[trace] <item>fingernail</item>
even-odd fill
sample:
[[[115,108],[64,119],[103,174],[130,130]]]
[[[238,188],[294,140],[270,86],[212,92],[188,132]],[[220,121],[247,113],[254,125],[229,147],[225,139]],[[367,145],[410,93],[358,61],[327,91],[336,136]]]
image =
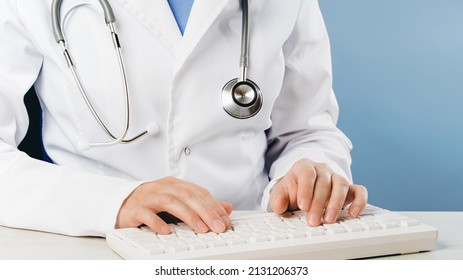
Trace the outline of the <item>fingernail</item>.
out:
[[[213,225],[215,233],[216,232],[222,232],[224,231],[226,227],[222,220],[218,219],[217,219],[213,221]]]
[[[200,233],[204,233],[209,231],[209,229],[206,224],[202,221],[200,220],[199,222],[198,220],[197,227],[198,228]]]
[[[317,214],[313,213],[309,213],[308,216],[308,222],[310,226],[318,226],[320,223],[320,218]]]
[[[230,228],[232,225],[230,218],[227,216],[222,216],[221,218],[222,220],[225,224],[227,228]]]
[[[329,223],[333,223],[335,220],[335,214],[334,210],[330,209],[327,209],[325,212],[324,220]]]
[[[169,226],[168,225],[165,225],[161,226],[160,230],[160,234],[162,234],[167,235],[171,233],[171,230]]]
[[[360,208],[356,206],[357,207],[354,207],[351,211],[349,208],[351,215],[351,216],[356,217],[360,214]]]

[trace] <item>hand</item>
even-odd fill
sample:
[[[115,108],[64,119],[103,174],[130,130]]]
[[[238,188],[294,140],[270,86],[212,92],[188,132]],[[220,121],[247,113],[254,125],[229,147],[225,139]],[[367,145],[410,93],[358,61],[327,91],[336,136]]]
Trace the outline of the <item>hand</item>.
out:
[[[269,201],[271,209],[276,213],[280,214],[288,210],[295,210],[300,209],[307,212],[306,222],[311,226],[316,226],[320,225],[322,218],[325,223],[334,223],[337,219],[343,207],[351,204],[348,211],[349,215],[353,217],[357,217],[365,207],[367,203],[368,196],[366,188],[360,185],[349,185],[348,181],[343,177],[333,172],[327,164],[319,163],[314,162],[308,159],[303,159],[296,162],[288,172],[276,185],[271,191]]]
[[[217,202],[207,190],[199,186],[172,177],[168,177],[160,180],[145,183],[136,188],[126,199],[120,208],[115,228],[136,227],[145,224],[154,231],[160,234],[170,234],[170,227],[156,214],[164,211],[180,219],[184,222],[189,225],[197,232],[204,233],[210,230],[219,233],[224,231],[232,225],[228,215],[232,212],[232,205],[227,202]]]

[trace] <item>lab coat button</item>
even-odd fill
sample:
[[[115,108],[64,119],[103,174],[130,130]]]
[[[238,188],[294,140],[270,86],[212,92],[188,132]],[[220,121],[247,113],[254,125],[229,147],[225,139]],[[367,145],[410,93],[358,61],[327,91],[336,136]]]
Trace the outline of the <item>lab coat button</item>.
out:
[[[185,155],[188,156],[191,154],[191,150],[190,147],[185,147],[183,152],[184,152]]]

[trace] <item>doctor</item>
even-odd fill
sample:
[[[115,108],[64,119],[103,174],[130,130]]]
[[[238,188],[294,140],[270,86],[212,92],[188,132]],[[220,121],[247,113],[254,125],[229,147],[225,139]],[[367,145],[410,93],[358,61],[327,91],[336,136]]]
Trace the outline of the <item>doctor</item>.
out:
[[[156,0],[113,0],[108,2],[93,0],[65,0],[52,7],[52,0],[2,0],[0,6],[0,225],[74,235],[101,235],[115,227],[133,227],[145,224],[160,233],[167,234],[169,229],[158,213],[167,212],[183,220],[199,232],[213,231],[220,232],[231,226],[229,215],[233,209],[263,209],[279,213],[297,208],[307,211],[307,221],[310,226],[334,222],[343,206],[350,204],[349,214],[356,217],[367,204],[367,190],[362,186],[352,184],[350,169],[350,142],[336,126],[338,108],[332,87],[329,43],[317,0],[249,0],[248,14],[245,18],[245,0],[195,0],[184,31],[180,29],[187,21],[180,18],[174,1]],[[31,86],[35,86],[43,111],[43,143],[52,163],[34,160],[16,148],[27,132],[28,118],[23,102],[24,95]]]

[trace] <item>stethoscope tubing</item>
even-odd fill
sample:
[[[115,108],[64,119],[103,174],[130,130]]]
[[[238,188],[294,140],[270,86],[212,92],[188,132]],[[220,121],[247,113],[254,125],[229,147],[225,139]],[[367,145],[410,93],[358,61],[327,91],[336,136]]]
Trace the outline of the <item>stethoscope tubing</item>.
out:
[[[81,149],[87,149],[91,147],[99,147],[112,146],[121,143],[129,143],[139,138],[148,133],[148,131],[143,132],[130,139],[124,139],[126,136],[130,125],[130,103],[128,85],[126,73],[122,55],[120,42],[114,26],[116,19],[113,11],[109,3],[105,0],[99,0],[104,12],[106,23],[110,31],[117,58],[122,81],[123,81],[124,101],[125,112],[124,113],[124,128],[122,132],[118,137],[114,135],[100,117],[93,105],[84,87],[78,74],[70,53],[67,48],[64,34],[62,31],[60,19],[60,10],[63,0],[54,0],[52,3],[52,26],[55,39],[61,46],[67,63],[78,88],[86,104],[93,116],[100,126],[113,141],[105,142],[85,143]]]
[[[110,31],[116,54],[123,84],[125,115],[124,129],[119,136],[115,136],[104,122],[93,105],[78,74],[70,53],[66,46],[65,37],[61,25],[61,16],[60,11],[63,0],[53,0],[51,10],[51,17],[53,33],[56,42],[62,47],[63,54],[78,88],[85,102],[91,113],[100,126],[111,139],[109,142],[99,142],[91,143],[85,141],[79,144],[79,150],[85,150],[92,147],[105,147],[123,143],[129,143],[138,139],[147,134],[154,134],[158,132],[158,127],[152,125],[145,130],[134,137],[129,139],[125,139],[129,129],[130,123],[130,104],[129,91],[126,72],[123,60],[120,42],[114,26],[116,19],[114,12],[107,0],[99,0],[104,12],[105,21]],[[230,80],[224,87],[221,94],[223,107],[226,112],[232,117],[240,119],[246,119],[252,117],[259,111],[262,106],[262,94],[258,86],[252,81],[247,78],[247,73],[249,66],[249,15],[248,0],[240,0],[242,12],[242,26],[241,43],[240,66],[240,74],[237,79]]]
[[[241,52],[240,63],[241,73],[239,81],[246,81],[247,77],[247,70],[249,66],[249,21],[248,0],[242,0],[241,2],[242,14],[242,29],[241,48]]]

